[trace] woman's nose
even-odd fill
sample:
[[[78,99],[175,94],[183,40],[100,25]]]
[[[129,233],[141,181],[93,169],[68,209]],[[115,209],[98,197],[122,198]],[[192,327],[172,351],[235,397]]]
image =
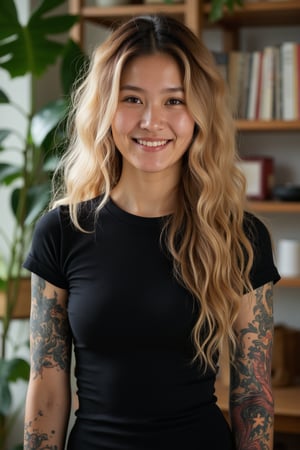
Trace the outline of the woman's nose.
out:
[[[143,114],[140,121],[140,127],[144,129],[155,129],[155,130],[164,128],[163,127],[163,114],[160,107],[155,106],[151,106],[149,105],[144,109]]]

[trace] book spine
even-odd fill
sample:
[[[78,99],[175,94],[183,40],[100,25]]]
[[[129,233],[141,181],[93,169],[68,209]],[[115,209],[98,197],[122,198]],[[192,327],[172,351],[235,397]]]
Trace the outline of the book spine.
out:
[[[256,116],[256,101],[258,93],[258,84],[259,70],[260,52],[256,51],[251,54],[251,65],[249,87],[248,101],[247,110],[247,114],[246,118],[249,120],[255,120]]]
[[[282,88],[282,120],[296,120],[295,107],[295,100],[294,102],[295,94],[295,44],[292,42],[286,42],[281,45],[281,66]]]

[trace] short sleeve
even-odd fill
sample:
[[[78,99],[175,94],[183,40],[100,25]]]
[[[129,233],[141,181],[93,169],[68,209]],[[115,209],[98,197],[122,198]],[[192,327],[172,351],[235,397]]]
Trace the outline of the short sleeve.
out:
[[[23,265],[27,269],[54,285],[63,289],[68,289],[68,284],[66,278],[63,273],[62,253],[63,237],[61,222],[60,218],[59,209],[55,209],[50,211],[40,218],[35,227],[30,250]]]
[[[250,274],[250,279],[254,290],[255,289],[269,282],[273,282],[274,284],[280,280],[280,276],[274,263],[272,244],[270,234],[266,226],[256,217],[249,214],[245,221],[245,232],[252,244],[254,255],[253,265]]]

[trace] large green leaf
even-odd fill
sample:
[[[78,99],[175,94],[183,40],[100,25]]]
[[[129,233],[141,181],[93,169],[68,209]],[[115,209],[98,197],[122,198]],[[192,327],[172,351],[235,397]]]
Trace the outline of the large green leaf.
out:
[[[5,93],[5,92],[0,89],[0,104],[5,104],[10,103],[10,101],[8,97]]]
[[[28,194],[27,213],[25,223],[27,225],[32,225],[49,204],[51,192],[51,186],[50,181],[45,183],[37,185],[31,187]]]
[[[0,163],[0,184],[10,185],[14,180],[22,176],[22,167],[11,164],[5,163]]]
[[[50,181],[40,184],[32,186],[28,189],[26,200],[26,210],[25,225],[30,225],[34,223],[34,222],[49,203],[50,199],[51,190]],[[11,199],[11,204],[13,212],[16,218],[18,215],[22,188],[17,188],[12,192]]]
[[[69,40],[67,44],[64,49],[62,57],[61,72],[61,79],[62,83],[63,91],[65,95],[69,95],[73,88],[75,83],[80,77],[84,76],[89,58],[87,56],[82,50],[80,46],[72,40]]]
[[[0,362],[0,414],[4,415],[8,415],[12,402],[12,398],[10,388],[10,383],[16,381],[20,379],[27,381],[29,377],[30,368],[28,362],[20,358],[14,358],[9,360],[5,359],[1,359]]]
[[[0,129],[0,150],[4,150],[3,149],[1,146],[2,142],[11,134],[15,131],[12,130],[10,129]]]
[[[56,7],[62,4],[66,0],[41,0],[39,5],[30,18],[28,24],[22,25],[19,21],[13,0],[0,1],[0,66],[9,72],[11,77],[15,77],[30,73],[36,76],[41,76],[45,71],[48,66],[54,63],[63,50],[65,44],[49,39],[49,36],[67,32],[77,20],[77,16],[73,16],[68,14],[45,17],[45,13],[53,12]]]
[[[37,113],[33,117],[31,125],[31,136],[33,142],[36,147],[40,147],[50,132],[56,128],[66,115],[68,103],[67,103],[66,99],[60,99],[50,103],[43,108]]]
[[[9,412],[11,405],[12,401],[12,397],[8,382],[5,380],[0,380],[0,416],[1,414],[6,416]]]

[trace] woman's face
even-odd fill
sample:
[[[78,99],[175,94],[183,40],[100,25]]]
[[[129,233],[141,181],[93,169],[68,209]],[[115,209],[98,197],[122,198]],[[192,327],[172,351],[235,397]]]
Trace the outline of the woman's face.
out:
[[[121,77],[118,106],[112,122],[112,133],[114,141],[123,158],[123,171],[130,166],[131,171],[146,172],[150,173],[177,170],[181,162],[181,158],[188,148],[192,140],[194,128],[194,121],[186,105],[182,76],[176,61],[170,55],[159,53],[158,54],[136,57],[126,65]]]

